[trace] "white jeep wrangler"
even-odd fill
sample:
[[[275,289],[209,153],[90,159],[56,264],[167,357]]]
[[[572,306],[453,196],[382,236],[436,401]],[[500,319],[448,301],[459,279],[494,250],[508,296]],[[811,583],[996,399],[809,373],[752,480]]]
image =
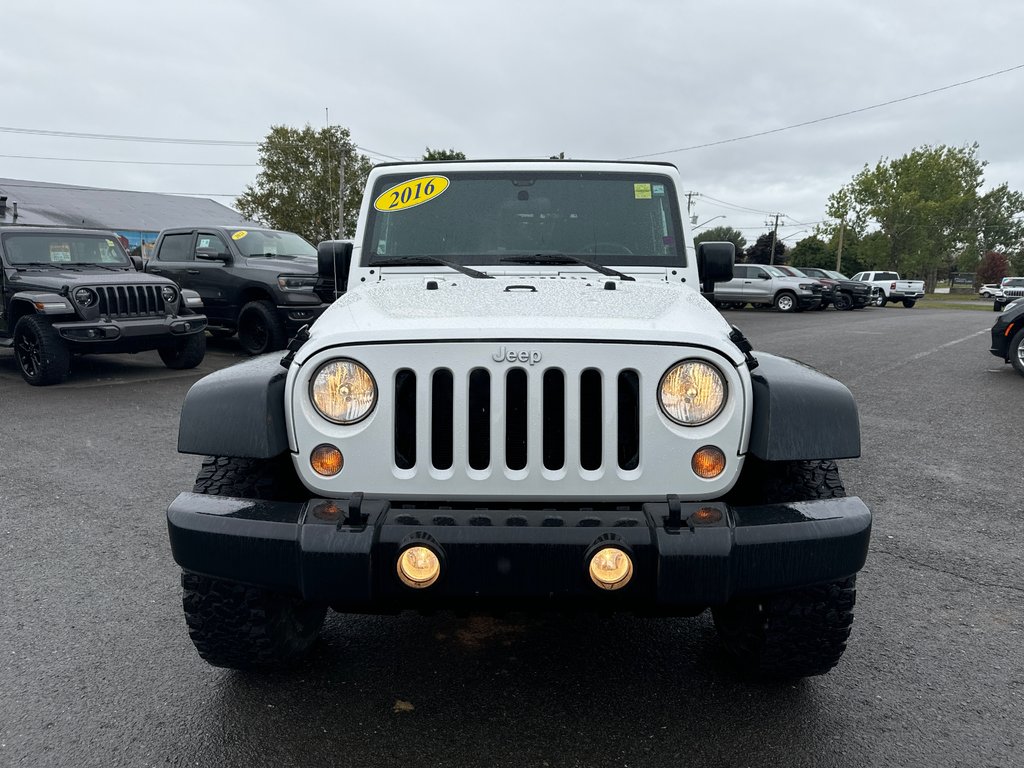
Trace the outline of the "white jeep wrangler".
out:
[[[729,243],[702,243],[694,255],[679,202],[680,176],[671,164],[563,161],[384,164],[371,171],[354,241],[320,244],[320,291],[341,297],[280,356],[261,357],[206,377],[191,388],[183,406],[178,450],[207,456],[192,493],[181,493],[167,510],[172,551],[183,572],[185,614],[199,655],[214,665],[247,668],[294,662],[313,644],[328,608],[348,613],[453,607],[484,612],[508,606],[536,610],[576,606],[693,616],[711,607],[725,649],[741,670],[761,676],[790,678],[825,673],[838,662],[851,629],[855,576],[865,561],[872,515],[859,499],[845,496],[834,459],[860,455],[859,415],[847,388],[799,363],[758,352],[712,307],[714,283],[731,279],[734,253]]]

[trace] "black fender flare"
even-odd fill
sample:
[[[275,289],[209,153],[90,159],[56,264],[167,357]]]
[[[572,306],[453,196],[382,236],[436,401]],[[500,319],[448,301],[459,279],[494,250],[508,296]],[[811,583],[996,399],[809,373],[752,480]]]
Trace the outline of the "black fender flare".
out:
[[[216,372],[197,381],[186,394],[179,422],[178,451],[182,453],[264,459],[279,455],[289,449],[285,413],[284,395],[287,372],[281,365],[279,353],[255,358]]]
[[[751,373],[753,404],[749,452],[764,461],[783,461],[850,458],[859,456],[861,451],[859,414],[856,403],[848,388],[838,381],[798,361],[757,351],[758,366]]]

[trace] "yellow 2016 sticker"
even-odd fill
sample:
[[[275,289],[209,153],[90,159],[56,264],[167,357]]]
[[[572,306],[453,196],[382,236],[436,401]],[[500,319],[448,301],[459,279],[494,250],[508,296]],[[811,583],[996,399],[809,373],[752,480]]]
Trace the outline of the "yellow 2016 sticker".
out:
[[[247,230],[239,230],[232,234],[231,237],[234,240],[239,240],[247,236]]]
[[[408,180],[390,188],[378,196],[374,202],[375,209],[384,212],[399,211],[417,206],[436,198],[446,190],[450,183],[449,178],[442,176],[424,176]]]
[[[635,199],[652,199],[652,188],[650,183],[634,183],[634,195]]]

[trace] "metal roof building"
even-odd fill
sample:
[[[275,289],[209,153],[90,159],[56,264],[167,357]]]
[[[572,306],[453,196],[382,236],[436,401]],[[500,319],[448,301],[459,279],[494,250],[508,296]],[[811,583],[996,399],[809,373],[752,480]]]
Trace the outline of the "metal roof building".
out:
[[[131,248],[153,243],[162,228],[189,226],[255,226],[252,222],[230,208],[210,199],[155,193],[129,191],[0,178],[0,225],[51,226],[67,226],[113,230],[127,239]]]

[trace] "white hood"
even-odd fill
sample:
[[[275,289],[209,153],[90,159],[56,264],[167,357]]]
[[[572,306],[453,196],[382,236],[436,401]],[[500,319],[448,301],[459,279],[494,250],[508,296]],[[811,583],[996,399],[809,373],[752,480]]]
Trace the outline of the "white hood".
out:
[[[363,342],[459,339],[579,339],[687,344],[717,348],[740,364],[744,358],[727,339],[732,329],[719,312],[692,287],[653,280],[622,281],[600,276],[529,276],[483,279],[460,275],[386,280],[350,291],[333,304],[313,326],[310,338],[297,355],[299,362],[323,347]]]

